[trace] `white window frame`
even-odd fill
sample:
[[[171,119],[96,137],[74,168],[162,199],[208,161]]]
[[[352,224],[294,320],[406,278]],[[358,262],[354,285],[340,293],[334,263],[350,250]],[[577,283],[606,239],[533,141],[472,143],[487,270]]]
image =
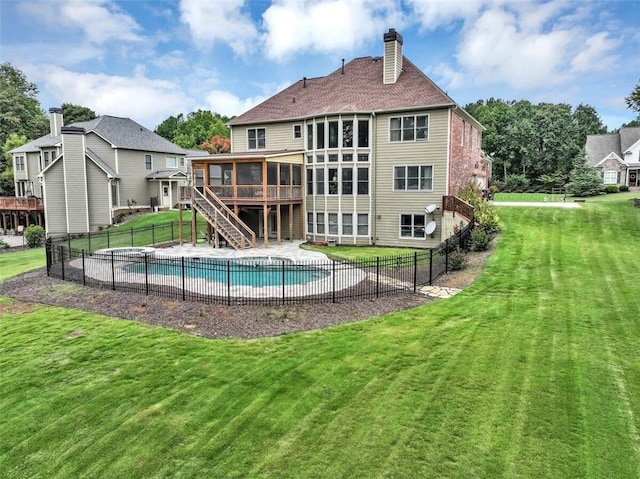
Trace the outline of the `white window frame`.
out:
[[[145,170],[149,171],[153,170],[153,159],[151,154],[145,154]],[[147,163],[147,159],[149,160]]]
[[[394,165],[392,173],[392,177],[393,191],[405,191],[409,192],[422,191],[433,191],[433,187],[434,169],[433,165]],[[418,168],[417,184],[417,188],[409,188],[409,168]],[[404,184],[404,188],[397,188],[396,182],[399,177],[395,175],[400,168],[404,169],[404,174],[403,178]],[[422,176],[423,168],[430,168],[431,176]],[[423,182],[430,179],[430,188],[423,188]]]
[[[425,232],[426,228],[427,220],[425,214],[399,214],[399,239],[411,239],[424,240],[426,236]],[[403,217],[410,217],[411,221],[411,225],[403,225]],[[423,225],[416,225],[415,218],[422,218]],[[407,231],[407,227],[410,234],[408,235],[403,235],[403,229]]]
[[[603,172],[603,183],[607,185],[614,185],[618,183],[618,172],[614,170],[608,170]],[[611,176],[613,176],[613,180],[612,182]]]
[[[348,236],[352,236],[354,235],[353,230],[353,213],[342,213],[341,216],[341,222],[342,234]],[[345,218],[347,218],[351,221],[346,222],[345,223]]]
[[[257,128],[247,128],[247,149],[252,150],[264,150],[266,147],[266,128],[255,127]],[[255,135],[253,141],[251,138],[251,131]],[[260,131],[264,132],[261,139],[260,135]],[[256,143],[252,147],[252,141]]]
[[[430,115],[425,114],[423,115],[406,115],[390,117],[389,120],[389,142],[424,142],[429,141],[429,131]],[[425,118],[425,126],[418,126],[418,118]],[[410,132],[411,131],[413,136],[409,139],[405,139],[405,132]],[[399,121],[399,127],[392,128],[392,124],[394,120]],[[424,137],[418,137],[418,133],[423,129],[425,132]],[[410,127],[405,124],[411,119],[414,126]],[[399,138],[394,138],[393,132],[397,132]]]
[[[25,155],[15,156],[15,171],[25,171]]]
[[[166,167],[172,169],[177,169],[178,167],[178,158],[174,156],[167,156],[166,159]]]
[[[293,138],[296,139],[301,139],[302,137],[302,124],[294,124],[293,127]]]
[[[359,236],[369,236],[369,214],[367,213],[357,213],[356,220],[357,220],[356,231],[356,235]],[[365,233],[361,233],[360,230],[364,225],[368,231]],[[366,224],[360,221],[362,217],[366,217]]]

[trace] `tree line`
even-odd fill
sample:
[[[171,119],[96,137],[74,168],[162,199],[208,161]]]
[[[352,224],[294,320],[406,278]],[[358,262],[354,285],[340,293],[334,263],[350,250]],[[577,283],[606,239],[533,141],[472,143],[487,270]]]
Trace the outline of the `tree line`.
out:
[[[607,133],[607,129],[593,106],[581,104],[574,108],[570,104],[534,103],[524,100],[519,101],[490,98],[467,104],[464,108],[486,128],[483,134],[482,148],[493,160],[493,179],[505,186],[521,188],[531,185],[546,187],[566,184],[576,163],[584,160],[583,150],[588,134]],[[0,67],[0,143],[4,151],[0,159],[0,196],[11,196],[14,190],[10,150],[46,134],[49,130],[49,121],[37,98],[38,90],[37,85],[29,81],[24,73],[9,63],[3,63]],[[186,149],[200,149],[215,153],[230,152],[230,131],[226,124],[233,118],[218,113],[200,109],[194,112],[168,117],[154,129],[157,134]],[[65,124],[91,120],[96,117],[96,112],[86,107],[69,103],[62,103]],[[629,108],[639,113],[638,118],[625,126],[640,126],[640,80],[626,100]]]

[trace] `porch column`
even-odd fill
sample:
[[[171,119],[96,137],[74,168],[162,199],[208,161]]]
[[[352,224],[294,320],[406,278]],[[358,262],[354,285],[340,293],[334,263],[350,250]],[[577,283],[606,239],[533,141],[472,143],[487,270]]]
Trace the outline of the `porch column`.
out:
[[[278,203],[276,212],[277,232],[277,244],[281,244],[282,240],[281,227],[281,205],[279,204]]]
[[[269,212],[268,208],[266,204],[264,204],[263,207],[263,228],[264,246],[267,247],[269,242],[268,237],[268,216]]]
[[[294,238],[293,225],[294,227],[293,214],[294,210],[292,202],[290,205],[289,203],[289,241],[292,242]]]
[[[196,211],[195,207],[192,206],[191,236],[192,240],[192,246],[196,246],[197,234],[196,230],[197,226],[196,216]]]
[[[179,228],[179,243],[181,247],[183,244],[183,205],[181,201],[179,204],[179,214],[178,218]]]

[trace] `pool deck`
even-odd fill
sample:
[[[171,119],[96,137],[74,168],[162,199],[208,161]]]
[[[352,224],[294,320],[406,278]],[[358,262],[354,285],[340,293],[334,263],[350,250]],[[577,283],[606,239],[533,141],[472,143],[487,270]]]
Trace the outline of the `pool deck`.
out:
[[[231,248],[214,248],[210,245],[206,244],[199,244],[195,246],[188,244],[156,249],[156,257],[172,257],[176,256],[210,258],[224,258],[231,259],[241,257],[262,257],[287,258],[299,263],[300,262],[326,261],[328,259],[325,254],[300,248],[305,241],[298,240],[290,242],[283,242],[280,244],[271,243],[268,247],[264,247],[260,242],[255,248],[249,248],[241,251],[237,251]]]

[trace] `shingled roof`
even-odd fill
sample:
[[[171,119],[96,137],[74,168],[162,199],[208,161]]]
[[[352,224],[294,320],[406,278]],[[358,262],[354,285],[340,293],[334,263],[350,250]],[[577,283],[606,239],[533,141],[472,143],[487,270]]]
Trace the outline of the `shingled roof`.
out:
[[[193,154],[193,151],[182,148],[142,126],[129,118],[124,118],[104,115],[88,121],[73,123],[67,126],[84,128],[86,132],[94,132],[117,148],[182,155]],[[42,147],[52,147],[58,145],[62,140],[61,135],[53,136],[48,134],[12,150],[11,153],[38,151]]]
[[[405,57],[403,57],[403,70],[395,83],[383,84],[383,57],[374,57],[368,56],[354,59],[341,68],[324,77],[301,80],[260,104],[230,121],[229,125],[238,125],[302,119],[316,116],[345,113],[399,111],[420,108],[429,108],[456,105],[453,100],[420,70]]]
[[[585,146],[588,163],[593,166],[597,165],[598,163],[611,153],[615,153],[618,158],[623,159],[626,151],[637,142],[640,141],[640,127],[623,127],[616,133],[593,135],[588,135]]]

